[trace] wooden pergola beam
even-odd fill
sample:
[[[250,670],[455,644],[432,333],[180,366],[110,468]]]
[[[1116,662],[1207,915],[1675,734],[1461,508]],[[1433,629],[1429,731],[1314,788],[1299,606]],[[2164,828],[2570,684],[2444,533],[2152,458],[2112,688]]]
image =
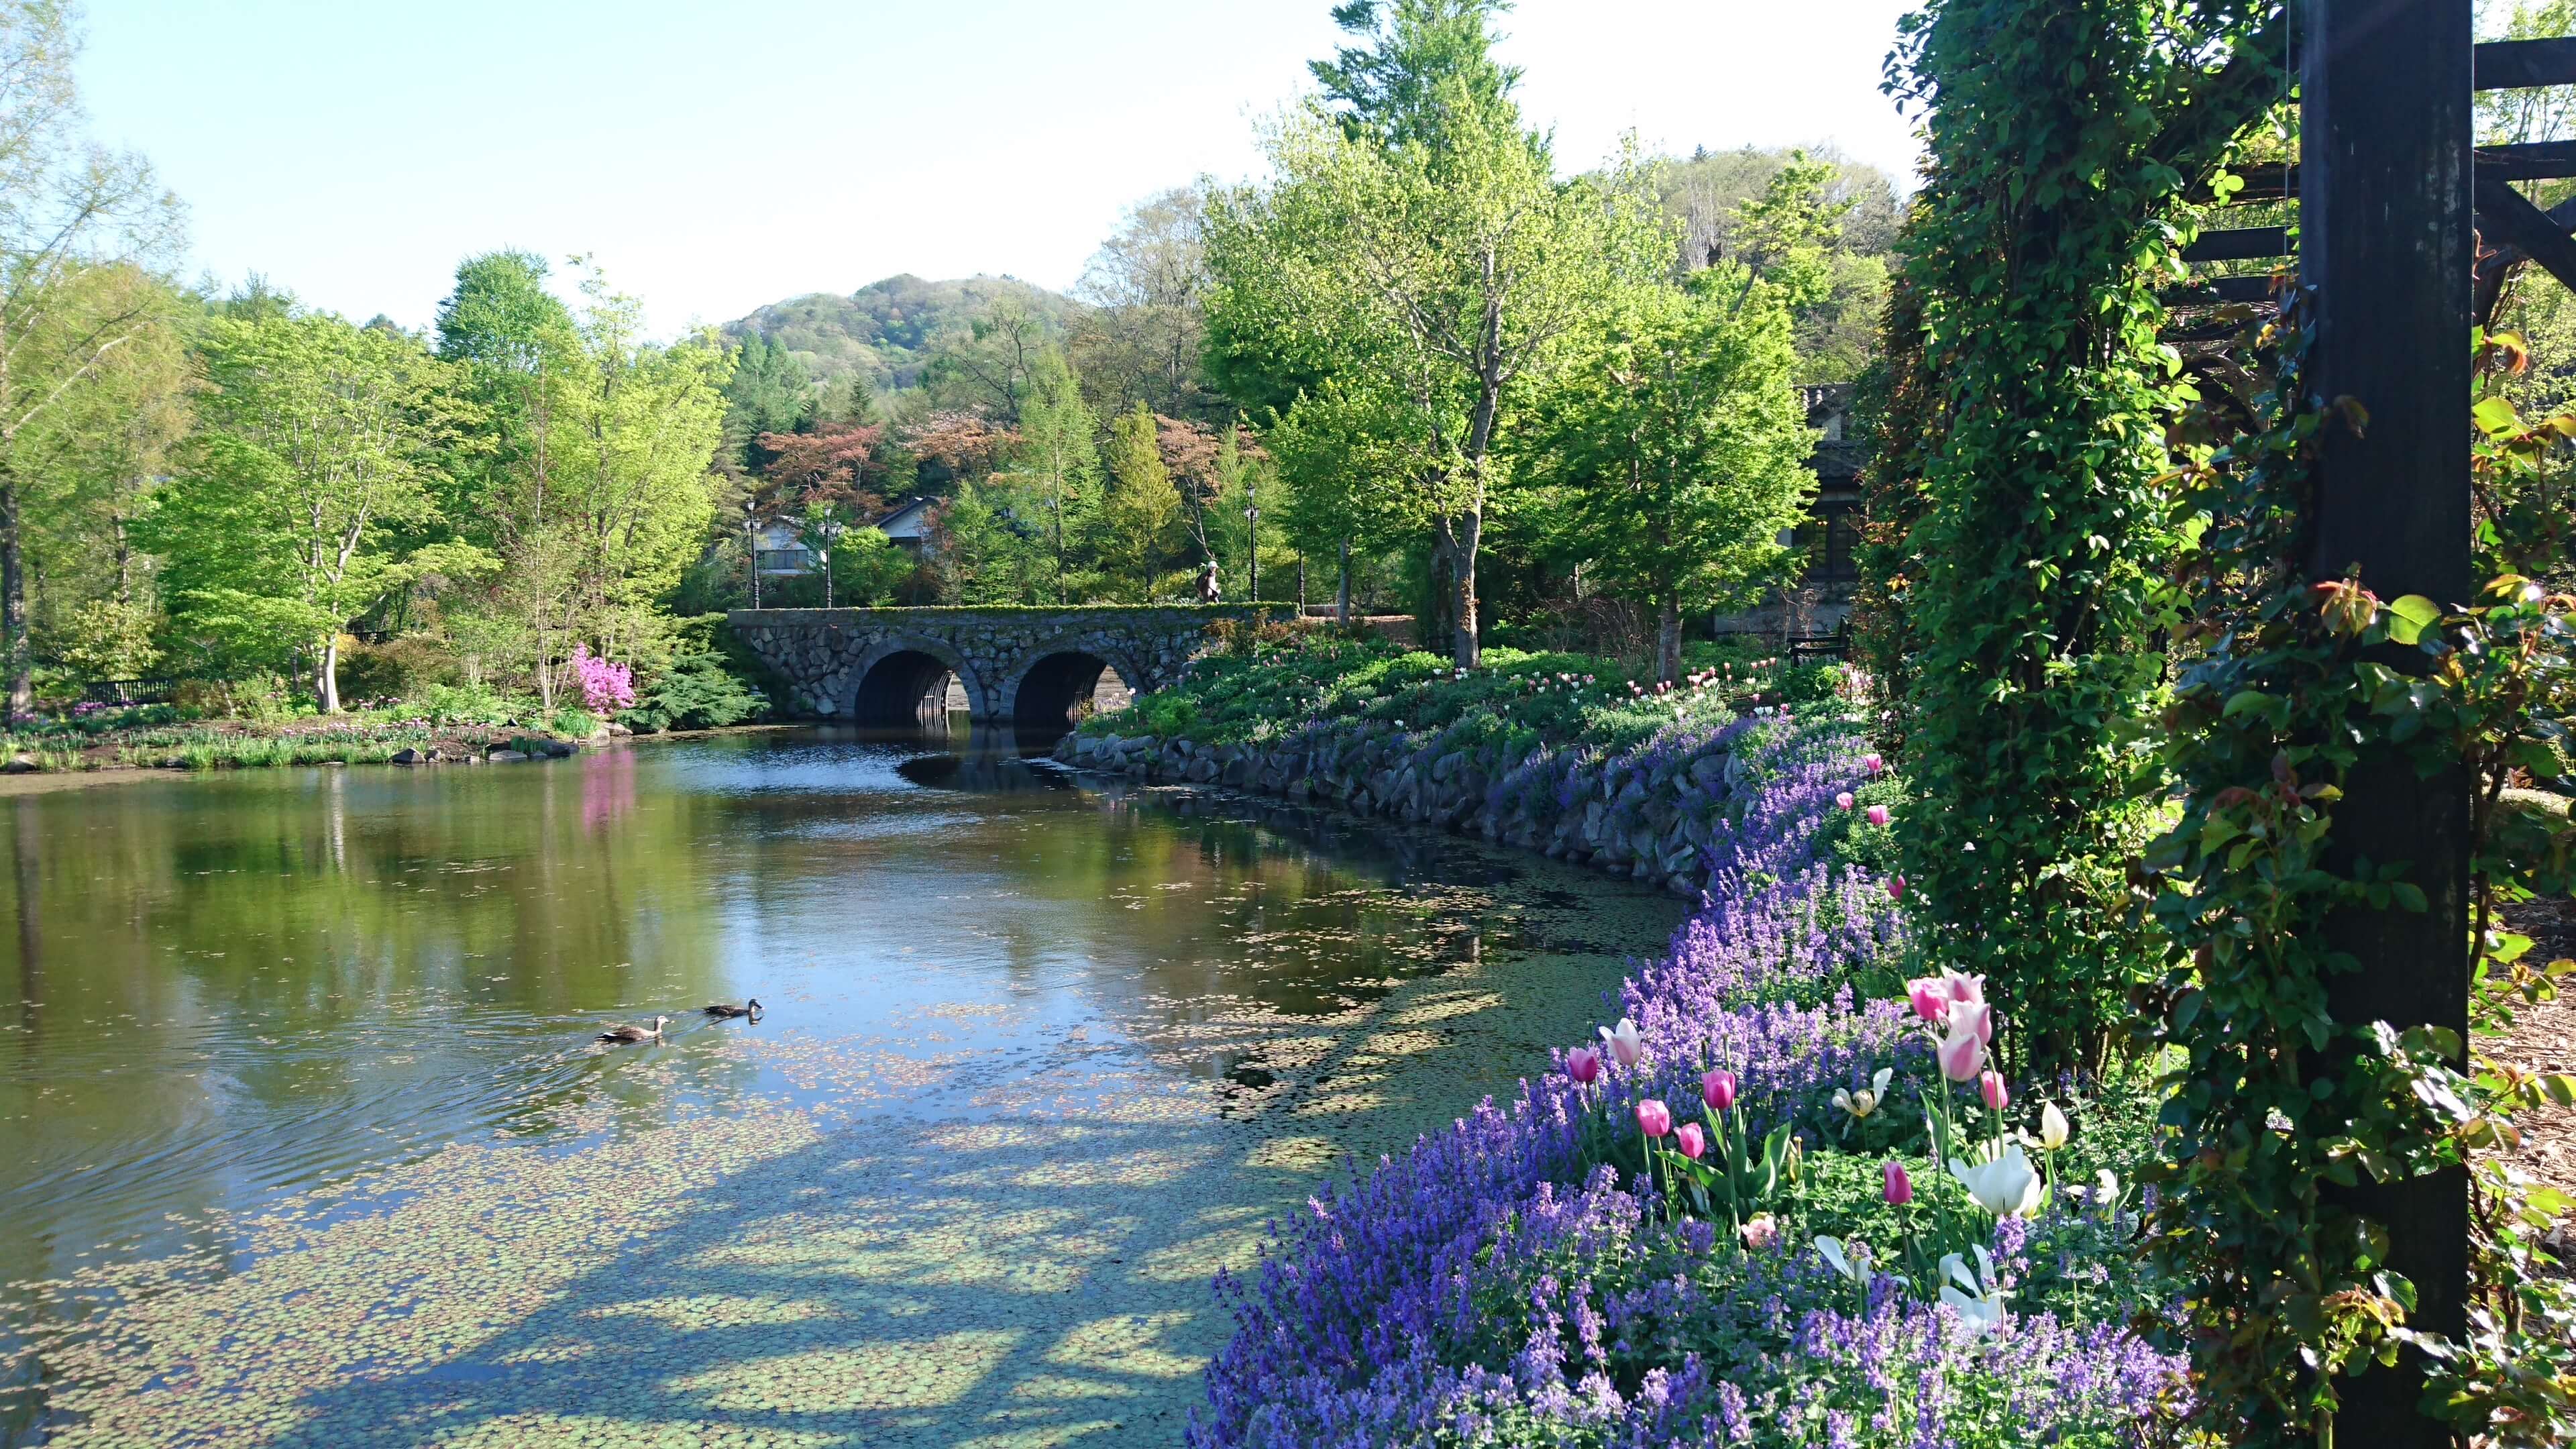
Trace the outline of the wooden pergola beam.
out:
[[[2315,306],[2308,400],[2330,418],[2319,438],[2308,576],[2323,582],[2352,574],[2383,599],[2418,593],[2446,606],[2466,603],[2471,589],[2468,329],[2473,252],[2471,0],[2305,0],[2301,60],[2300,269]],[[2324,922],[2325,939],[2360,966],[2327,982],[2329,1012],[2350,1031],[2378,1022],[2445,1027],[2466,1041],[2468,996],[2469,780],[2464,762],[2423,776],[2398,748],[2375,743],[2347,773],[2328,842],[2327,867],[2339,874],[2403,861],[2430,904],[2425,911],[2342,907]],[[2412,1327],[2457,1338],[2465,1329],[2469,1224],[2466,1176],[2458,1169],[2328,1192],[2332,1200],[2388,1229],[2389,1265],[2416,1286]],[[2394,1370],[2372,1367],[2340,1385],[2350,1442],[2429,1449],[2454,1443],[2448,1427],[2421,1414],[2422,1357],[2408,1348]],[[2420,651],[2382,645],[2382,663],[2419,674],[2428,663]],[[2326,1075],[2365,1069],[2349,1055],[2318,1064]],[[2345,398],[2366,411],[2366,427],[2349,424]]]

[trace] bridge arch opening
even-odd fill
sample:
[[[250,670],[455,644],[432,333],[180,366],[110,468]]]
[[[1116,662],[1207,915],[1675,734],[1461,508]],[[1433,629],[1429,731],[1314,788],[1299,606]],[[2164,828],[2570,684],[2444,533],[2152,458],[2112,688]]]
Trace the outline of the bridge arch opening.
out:
[[[927,651],[907,648],[889,652],[869,666],[856,687],[851,712],[854,722],[865,728],[904,730],[947,729],[952,695],[962,685],[952,664]]]
[[[1068,650],[1047,654],[1028,667],[1015,694],[1013,714],[1014,728],[1024,736],[1059,737],[1094,714],[1123,708],[1133,699],[1133,669],[1088,652]]]

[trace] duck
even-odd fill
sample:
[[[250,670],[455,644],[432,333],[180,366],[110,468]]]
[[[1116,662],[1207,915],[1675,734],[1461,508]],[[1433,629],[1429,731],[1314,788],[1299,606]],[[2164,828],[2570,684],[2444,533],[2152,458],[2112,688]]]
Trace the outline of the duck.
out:
[[[606,1042],[629,1043],[661,1039],[662,1029],[671,1019],[666,1016],[656,1016],[650,1028],[628,1024],[615,1026],[598,1034],[597,1040]]]
[[[723,1018],[758,1017],[764,1008],[757,998],[749,998],[744,1005],[723,1004],[710,1004],[703,1008],[705,1014],[710,1017]]]

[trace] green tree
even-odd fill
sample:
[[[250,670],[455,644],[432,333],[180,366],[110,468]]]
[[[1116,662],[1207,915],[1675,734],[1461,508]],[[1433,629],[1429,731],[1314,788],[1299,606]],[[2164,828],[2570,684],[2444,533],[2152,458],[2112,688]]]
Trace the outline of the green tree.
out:
[[[108,291],[87,283],[101,263],[150,261],[175,251],[179,234],[177,205],[138,157],[105,151],[83,140],[74,79],[77,8],[51,0],[0,0],[0,651],[5,651],[10,712],[24,712],[33,702],[25,537],[28,479],[19,450],[29,431],[88,387],[112,358],[173,321],[165,299],[149,288]]]
[[[526,671],[545,708],[552,710],[577,642],[601,656],[649,662],[669,646],[661,602],[705,544],[720,484],[712,469],[722,444],[731,355],[711,333],[664,346],[643,341],[639,307],[580,259],[582,307],[577,315],[544,289],[545,265],[526,254],[500,253],[468,260],[440,317],[440,347],[464,369],[465,390],[484,410],[490,450],[471,489],[470,539],[484,540],[506,563],[490,588],[450,614],[451,631],[471,635],[477,663],[506,661]]]
[[[1399,495],[1380,481],[1389,463],[1373,449],[1373,426],[1336,384],[1324,382],[1263,436],[1289,496],[1264,512],[1303,554],[1336,560],[1336,616],[1342,623],[1350,622],[1354,553],[1364,557],[1390,545],[1413,527],[1412,520],[1391,506]]]
[[[21,430],[14,453],[24,485],[23,515],[30,580],[29,617],[36,653],[89,678],[126,678],[149,673],[156,663],[160,612],[154,562],[136,537],[170,468],[170,450],[190,427],[194,374],[179,324],[180,299],[157,278],[127,262],[84,269],[68,280],[57,300],[71,315],[92,317],[161,312],[164,323],[138,330],[128,344],[105,355],[85,380]]]
[[[1803,463],[1812,443],[1791,378],[1794,365],[1788,295],[1735,264],[1720,264],[1699,272],[1684,289],[1660,282],[1630,289],[1538,416],[1539,476],[1552,484],[1561,540],[1601,584],[1652,609],[1658,621],[1658,677],[1678,680],[1683,611],[1742,605],[1789,554],[1778,538],[1798,521],[1814,482]]]
[[[568,403],[583,352],[578,326],[566,305],[547,288],[548,264],[527,252],[503,250],[471,256],[459,265],[452,290],[436,311],[437,355],[460,370],[459,388],[478,408],[480,423],[446,468],[445,511],[465,536],[488,548],[512,550],[537,529],[545,516],[562,458],[557,415]]]
[[[317,703],[326,713],[339,710],[337,667],[341,630],[388,589],[429,569],[473,570],[486,560],[471,545],[443,542],[397,554],[387,543],[397,529],[436,521],[438,466],[467,415],[452,389],[453,371],[411,340],[323,313],[211,320],[201,350],[210,389],[201,404],[202,429],[156,526],[186,626],[223,638],[247,654],[289,640],[310,664]]]
[[[1208,286],[1204,233],[1205,196],[1197,186],[1164,191],[1129,208],[1119,228],[1091,258],[1075,295],[1094,305],[1073,324],[1068,342],[1089,400],[1097,411],[1113,416],[1141,402],[1157,413],[1175,417],[1207,416],[1221,405],[1204,383],[1205,299]]]
[[[1060,352],[1051,348],[1040,356],[1022,414],[1012,471],[1014,480],[1029,491],[1044,513],[1052,557],[1055,602],[1066,603],[1066,582],[1071,560],[1068,541],[1078,544],[1086,535],[1089,514],[1096,508],[1100,469],[1096,422],[1083,398],[1080,383]]]
[[[1112,421],[1106,459],[1110,477],[1101,510],[1099,551],[1105,566],[1116,576],[1136,582],[1131,598],[1140,602],[1151,597],[1156,573],[1166,556],[1169,538],[1183,505],[1162,456],[1157,419],[1141,405]]]
[[[576,641],[604,657],[634,658],[665,648],[666,621],[658,606],[706,542],[715,514],[728,352],[711,331],[665,346],[642,339],[640,302],[612,290],[594,268],[583,278],[579,385],[569,390],[560,485],[550,500],[530,578],[545,585],[528,614],[538,647],[533,658],[540,697],[550,709]]]
[[[1267,138],[1276,184],[1231,195],[1211,213],[1212,315],[1225,318],[1220,332],[1332,382],[1336,417],[1375,429],[1365,448],[1385,461],[1381,479],[1404,495],[1399,509],[1426,525],[1449,576],[1457,661],[1471,667],[1479,656],[1476,566],[1488,513],[1510,476],[1498,451],[1519,409],[1560,366],[1570,341],[1617,288],[1657,276],[1669,265],[1671,228],[1632,149],[1594,175],[1558,183],[1543,140],[1520,131],[1516,109],[1453,75],[1436,88],[1436,118],[1415,118],[1389,131],[1406,139],[1382,145],[1373,124],[1353,132],[1313,109],[1285,120]],[[1290,412],[1321,394],[1311,387]]]
[[[931,565],[944,602],[962,605],[1022,604],[1034,600],[1049,575],[1040,545],[1010,514],[1008,490],[961,479],[955,496],[940,508],[931,553]]]
[[[1511,9],[1509,0],[1347,0],[1330,12],[1339,30],[1366,43],[1341,47],[1331,60],[1308,63],[1326,105],[1335,109],[1349,137],[1395,147],[1442,144],[1447,138],[1448,111],[1460,105],[1486,112],[1504,107],[1522,75],[1521,68],[1498,63],[1491,51],[1499,38],[1489,21]]]
[[[1793,317],[1801,382],[1849,381],[1875,352],[1875,326],[1889,285],[1886,264],[1878,257],[1852,255],[1843,248],[1844,219],[1856,201],[1838,190],[1837,166],[1794,150],[1759,193],[1741,206],[1733,233],[1734,255],[1778,289]]]
[[[765,435],[788,434],[816,420],[819,407],[806,365],[786,348],[755,334],[743,342],[723,391],[726,404],[724,435],[727,454],[737,466],[757,473],[771,458],[759,440]],[[866,400],[864,379],[853,379],[860,390],[854,402]]]
[[[1049,317],[1010,292],[997,295],[963,326],[951,327],[932,339],[921,387],[936,407],[976,411],[1006,429],[1017,427],[1041,359],[1056,348],[1058,330]]]

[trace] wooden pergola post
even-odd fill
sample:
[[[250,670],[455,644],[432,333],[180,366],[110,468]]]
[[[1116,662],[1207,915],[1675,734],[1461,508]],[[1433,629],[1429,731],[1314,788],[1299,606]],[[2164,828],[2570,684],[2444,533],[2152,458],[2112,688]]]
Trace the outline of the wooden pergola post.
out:
[[[2301,38],[2300,272],[2317,308],[2309,386],[2330,413],[2321,444],[2310,577],[2335,580],[2352,572],[2383,600],[2419,593],[2446,607],[2470,602],[2470,288],[2473,260],[2472,0],[2303,0]],[[2328,939],[2362,966],[2329,984],[2330,1009],[2341,1024],[2439,1025],[2467,1037],[2469,781],[2463,765],[2423,779],[2395,750],[2380,748],[2354,768],[2333,818],[2331,867],[2402,861],[2431,904],[2426,912],[2345,910],[2328,922]],[[2452,1336],[2463,1332],[2469,1226],[2465,1173],[2455,1171],[2338,1194],[2344,1204],[2388,1227],[2391,1266],[2416,1285],[2415,1327]],[[2418,1412],[2423,1365],[2411,1351],[2395,1372],[2374,1368],[2344,1385],[2344,1443],[2399,1446],[2450,1446],[2449,1429]],[[2367,428],[2357,432],[2332,416],[2344,397],[2366,409]],[[2426,663],[2417,650],[2389,648],[2385,662],[2414,673]]]

